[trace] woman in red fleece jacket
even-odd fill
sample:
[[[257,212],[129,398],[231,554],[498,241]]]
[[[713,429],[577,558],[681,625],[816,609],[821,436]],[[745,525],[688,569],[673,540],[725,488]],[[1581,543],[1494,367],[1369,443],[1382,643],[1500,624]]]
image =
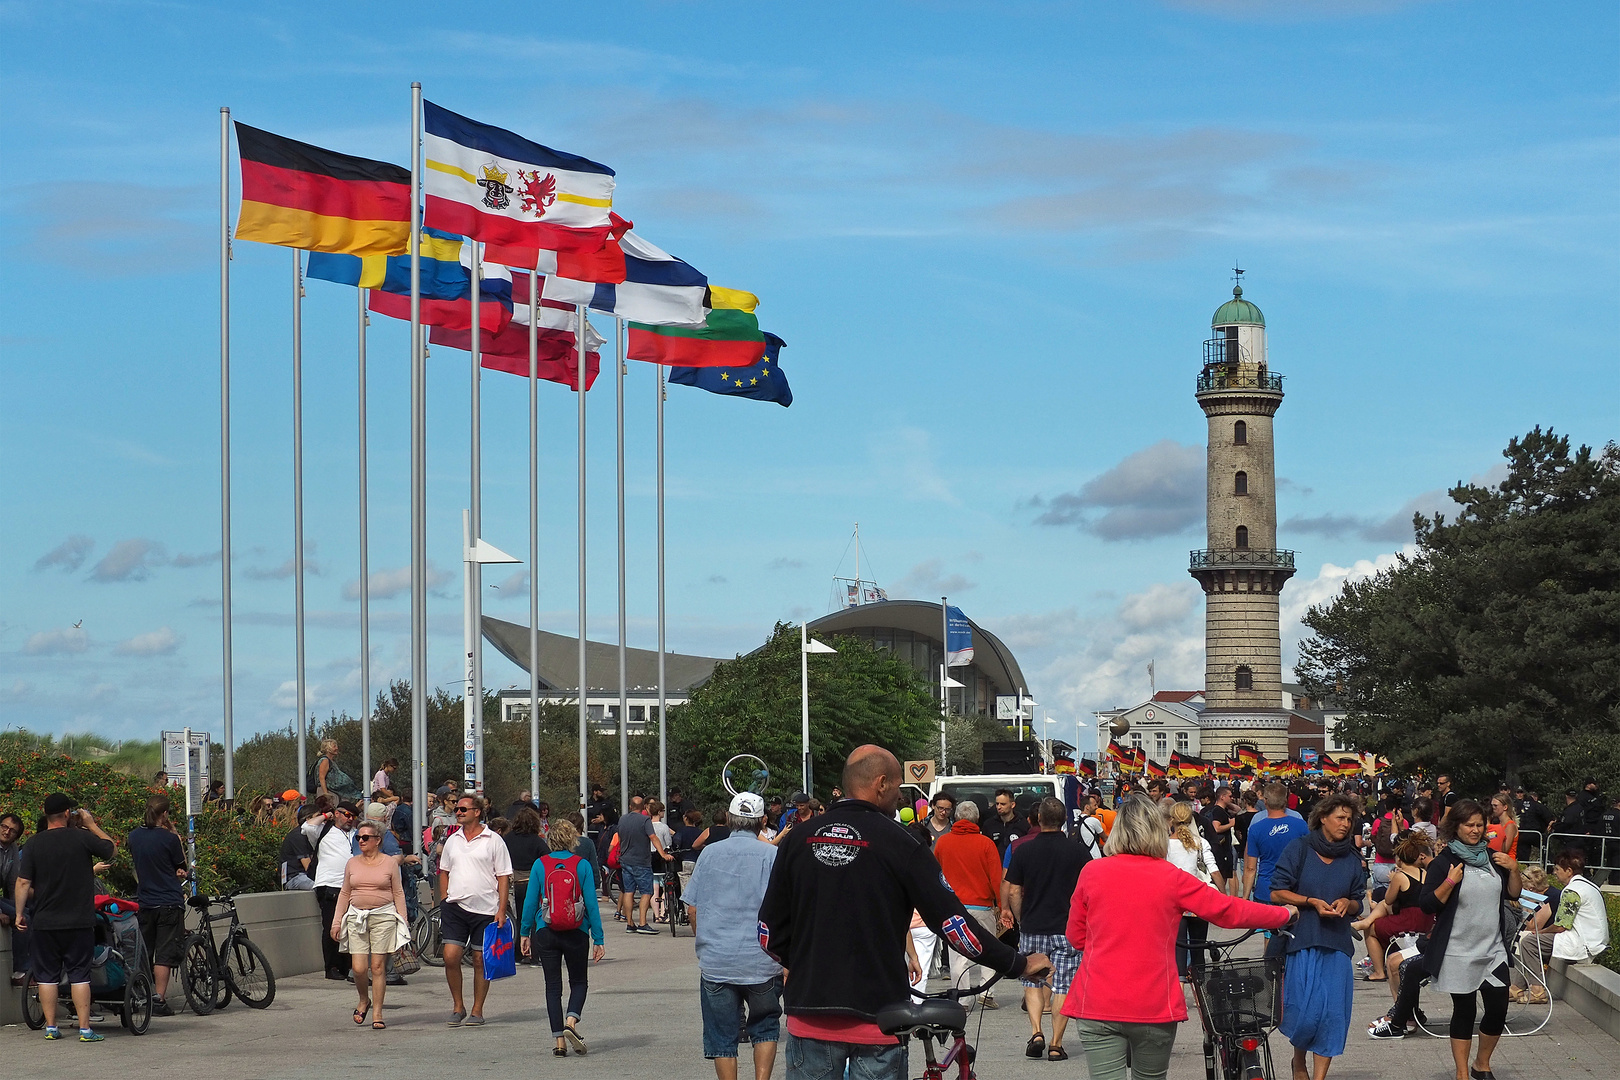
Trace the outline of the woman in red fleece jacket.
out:
[[[1091,1080],[1123,1080],[1127,1076],[1126,1053],[1131,1050],[1133,1080],[1158,1080],[1166,1075],[1178,1024],[1189,1017],[1175,959],[1175,942],[1184,911],[1225,928],[1280,928],[1296,914],[1294,908],[1255,903],[1224,895],[1166,860],[1168,836],[1160,810],[1145,796],[1131,795],[1123,801],[1102,858],[1084,866],[1071,901],[1067,938],[1083,957],[1061,1012],[1078,1021],[1077,1027]]]

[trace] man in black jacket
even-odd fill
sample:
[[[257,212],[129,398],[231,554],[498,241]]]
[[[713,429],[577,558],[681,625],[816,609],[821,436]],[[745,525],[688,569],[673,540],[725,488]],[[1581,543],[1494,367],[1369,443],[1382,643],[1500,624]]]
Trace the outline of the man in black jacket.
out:
[[[1045,954],[1017,955],[1013,948],[984,933],[944,882],[938,863],[893,817],[900,797],[901,767],[895,756],[879,746],[865,745],[853,751],[844,766],[841,786],[847,797],[806,828],[796,829],[780,846],[758,920],[761,946],[791,973],[785,988],[788,1080],[844,1075],[847,1067],[851,1080],[907,1080],[905,1048],[877,1028],[874,1017],[883,1007],[909,999],[905,942],[913,909],[954,950],[1005,975],[1036,978],[1050,970]]]

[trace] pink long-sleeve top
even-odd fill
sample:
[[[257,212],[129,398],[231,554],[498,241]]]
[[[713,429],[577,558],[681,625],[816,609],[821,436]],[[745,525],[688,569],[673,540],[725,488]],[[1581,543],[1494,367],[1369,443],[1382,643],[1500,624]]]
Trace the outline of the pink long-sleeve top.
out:
[[[1068,1017],[1120,1022],[1163,1023],[1186,1021],[1188,1013],[1175,962],[1175,943],[1183,911],[1225,928],[1279,928],[1288,921],[1288,909],[1226,896],[1166,860],[1136,855],[1115,855],[1085,864],[1072,897],[1066,936],[1083,957],[1061,1011]]]
[[[399,866],[392,857],[381,856],[369,863],[364,856],[354,856],[348,861],[336,906],[339,918],[352,906],[369,911],[392,903],[402,919],[406,917],[405,897]]]

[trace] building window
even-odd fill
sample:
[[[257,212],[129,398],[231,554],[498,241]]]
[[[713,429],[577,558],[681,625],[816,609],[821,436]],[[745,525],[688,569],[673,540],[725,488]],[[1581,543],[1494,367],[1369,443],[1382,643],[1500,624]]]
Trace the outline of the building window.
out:
[[[1176,751],[1182,753],[1186,753],[1190,751],[1190,737],[1188,732],[1179,730],[1176,734]]]
[[[1233,432],[1233,445],[1247,445],[1247,429],[1246,422],[1239,420],[1234,423]]]
[[[1161,758],[1167,756],[1168,752],[1168,733],[1161,731],[1155,733],[1155,756]]]
[[[1248,527],[1239,525],[1236,529],[1235,545],[1238,550],[1247,550],[1249,547],[1249,536]]]
[[[1240,471],[1235,474],[1234,485],[1234,494],[1238,496],[1246,496],[1248,493],[1248,478],[1246,472]]]
[[[1253,672],[1248,666],[1238,666],[1235,673],[1235,689],[1242,691],[1248,691],[1253,690]]]
[[[1142,746],[1142,738],[1140,732],[1133,732],[1131,735],[1131,744],[1134,749],[1140,749]]]

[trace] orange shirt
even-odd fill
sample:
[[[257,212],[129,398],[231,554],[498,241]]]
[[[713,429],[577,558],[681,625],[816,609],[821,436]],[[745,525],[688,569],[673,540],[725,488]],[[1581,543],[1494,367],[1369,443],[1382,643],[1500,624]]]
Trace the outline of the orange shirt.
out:
[[[939,838],[934,847],[934,853],[948,885],[965,906],[998,908],[1002,869],[995,843],[981,833],[975,823],[959,820],[954,823],[951,831]]]
[[[1117,812],[1111,809],[1099,807],[1097,814],[1101,821],[1104,839],[1108,839],[1117,816]]]

